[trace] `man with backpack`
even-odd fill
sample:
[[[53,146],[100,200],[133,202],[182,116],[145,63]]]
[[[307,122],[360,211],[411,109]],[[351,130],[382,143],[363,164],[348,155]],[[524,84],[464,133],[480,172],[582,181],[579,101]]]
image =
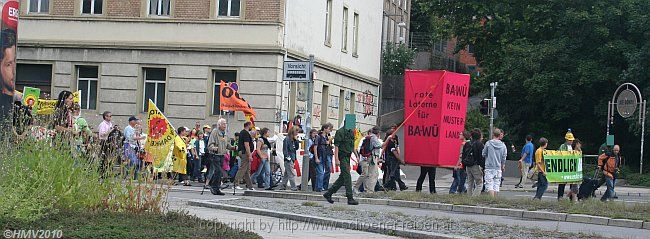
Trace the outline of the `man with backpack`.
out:
[[[465,167],[467,175],[468,189],[468,194],[474,196],[478,196],[481,192],[480,188],[482,187],[483,183],[483,174],[480,165],[484,165],[483,161],[482,153],[484,146],[481,141],[482,137],[482,132],[478,129],[474,129],[471,133],[471,141],[463,146],[462,163]]]
[[[354,187],[354,190],[361,191],[360,188],[363,184],[364,191],[369,193],[374,191],[378,176],[377,159],[379,157],[380,151],[382,144],[378,137],[380,130],[379,128],[375,126],[370,130],[368,135],[363,139],[359,152],[360,157],[359,161],[359,165],[362,169],[362,173],[358,179]]]
[[[601,198],[601,201],[605,201],[610,200],[615,195],[614,188],[614,181],[617,177],[619,172],[619,166],[621,162],[620,151],[620,145],[615,145],[611,152],[607,152],[602,154],[598,157],[598,170],[602,172],[602,177],[600,180],[599,185],[606,184],[607,189]]]

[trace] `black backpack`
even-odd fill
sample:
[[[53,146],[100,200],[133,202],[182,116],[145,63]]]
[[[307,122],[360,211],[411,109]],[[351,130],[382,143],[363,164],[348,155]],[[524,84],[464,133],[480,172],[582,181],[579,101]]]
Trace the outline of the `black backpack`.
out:
[[[371,156],[372,154],[373,146],[371,143],[371,137],[369,136],[367,136],[363,139],[359,153],[361,156],[366,157],[366,158]]]
[[[475,151],[473,147],[475,143],[473,142],[469,142],[465,144],[464,145],[462,151],[462,157],[461,162],[462,162],[464,166],[468,167],[469,166],[473,166],[477,164],[477,162],[476,158],[474,154]]]

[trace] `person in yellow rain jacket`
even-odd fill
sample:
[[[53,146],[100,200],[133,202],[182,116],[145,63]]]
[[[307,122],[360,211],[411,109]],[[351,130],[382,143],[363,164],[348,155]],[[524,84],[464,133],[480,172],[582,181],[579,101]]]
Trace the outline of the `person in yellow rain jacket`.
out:
[[[185,127],[178,127],[177,134],[175,138],[172,157],[173,161],[173,172],[178,173],[179,182],[186,186],[190,186],[189,182],[186,178],[187,152],[187,146],[185,142],[182,138],[187,136],[188,132]]]

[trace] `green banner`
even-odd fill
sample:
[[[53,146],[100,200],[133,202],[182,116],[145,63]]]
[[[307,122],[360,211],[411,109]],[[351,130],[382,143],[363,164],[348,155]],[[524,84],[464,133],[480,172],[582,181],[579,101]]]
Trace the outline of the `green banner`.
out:
[[[23,94],[23,100],[22,104],[33,108],[34,112],[37,110],[35,106],[36,106],[40,96],[40,89],[38,88],[28,87],[24,87]]]
[[[582,153],[577,151],[563,151],[545,150],[543,156],[546,168],[547,176],[547,180],[551,183],[566,183],[581,182],[583,178],[582,169]]]

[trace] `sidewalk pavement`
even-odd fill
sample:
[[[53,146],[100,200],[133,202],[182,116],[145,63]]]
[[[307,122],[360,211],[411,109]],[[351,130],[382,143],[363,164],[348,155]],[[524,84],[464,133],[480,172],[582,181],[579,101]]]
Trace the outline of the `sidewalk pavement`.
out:
[[[217,220],[232,228],[256,233],[264,238],[270,239],[301,238],[346,238],[344,237],[359,238],[395,239],[398,238],[384,235],[366,232],[339,228],[320,226],[316,224],[304,222],[244,213],[201,207],[187,205],[187,201],[193,198],[183,198],[173,197],[170,203],[170,209],[175,210],[183,210],[202,219],[211,220]],[[210,198],[215,198],[211,195],[206,195],[203,200]],[[224,197],[232,199],[234,197]],[[202,196],[195,196],[200,198]]]

